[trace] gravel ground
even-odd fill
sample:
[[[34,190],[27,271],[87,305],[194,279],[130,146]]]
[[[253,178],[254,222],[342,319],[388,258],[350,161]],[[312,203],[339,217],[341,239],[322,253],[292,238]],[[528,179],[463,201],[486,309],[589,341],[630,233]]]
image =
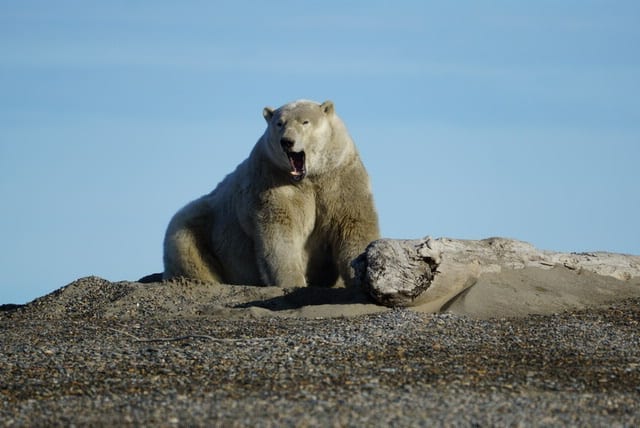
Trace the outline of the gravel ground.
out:
[[[427,315],[405,310],[348,318],[315,319],[273,318],[219,319],[205,316],[138,319],[98,317],[80,309],[76,315],[51,319],[40,311],[6,310],[0,313],[0,425],[7,426],[322,426],[640,426],[640,299],[628,299],[604,308],[525,318],[478,320],[450,314]]]

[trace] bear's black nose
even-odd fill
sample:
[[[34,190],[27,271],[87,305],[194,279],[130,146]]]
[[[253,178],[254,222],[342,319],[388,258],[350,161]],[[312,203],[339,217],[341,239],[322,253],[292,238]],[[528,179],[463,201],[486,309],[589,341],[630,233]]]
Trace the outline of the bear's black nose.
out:
[[[285,151],[288,151],[294,146],[295,142],[289,138],[283,137],[282,139],[281,137],[280,143],[282,147]]]

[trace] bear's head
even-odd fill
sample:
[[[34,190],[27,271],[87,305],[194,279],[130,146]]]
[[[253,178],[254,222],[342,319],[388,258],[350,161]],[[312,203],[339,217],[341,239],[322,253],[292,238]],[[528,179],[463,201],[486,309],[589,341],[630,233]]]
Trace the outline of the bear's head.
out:
[[[265,135],[267,146],[266,150],[271,161],[280,169],[286,171],[294,182],[301,182],[307,175],[312,176],[326,170],[333,157],[340,157],[345,148],[335,147],[333,125],[336,120],[333,103],[329,101],[319,104],[311,101],[300,100],[285,105],[277,109],[265,107],[263,111],[263,115],[268,125]]]

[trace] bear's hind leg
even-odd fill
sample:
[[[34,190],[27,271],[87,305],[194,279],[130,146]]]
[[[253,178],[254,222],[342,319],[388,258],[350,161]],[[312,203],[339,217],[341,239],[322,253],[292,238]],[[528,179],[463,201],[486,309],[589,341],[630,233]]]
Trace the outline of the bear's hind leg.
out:
[[[191,203],[177,213],[171,221],[166,232],[164,244],[164,268],[163,279],[167,280],[172,278],[181,277],[210,282],[222,283],[223,281],[219,264],[211,251],[210,240],[211,221],[210,214],[206,209],[208,205],[201,199]]]

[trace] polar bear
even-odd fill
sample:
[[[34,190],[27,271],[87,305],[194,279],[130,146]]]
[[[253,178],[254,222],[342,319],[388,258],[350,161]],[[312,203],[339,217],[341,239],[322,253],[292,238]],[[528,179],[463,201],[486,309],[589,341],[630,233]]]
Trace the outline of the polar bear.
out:
[[[333,102],[320,103],[298,99],[277,109],[266,107],[262,112],[268,126],[248,157],[210,193],[190,203],[175,214],[167,229],[164,242],[164,279],[184,277],[219,283],[250,285],[273,285],[283,287],[353,285],[354,277],[351,261],[364,251],[368,244],[379,237],[379,227],[369,178],[357,150],[342,121],[335,112]]]

